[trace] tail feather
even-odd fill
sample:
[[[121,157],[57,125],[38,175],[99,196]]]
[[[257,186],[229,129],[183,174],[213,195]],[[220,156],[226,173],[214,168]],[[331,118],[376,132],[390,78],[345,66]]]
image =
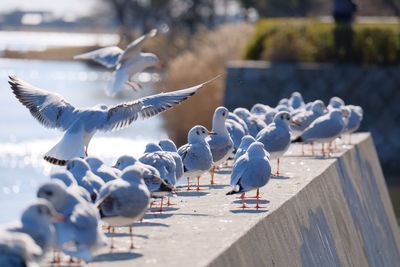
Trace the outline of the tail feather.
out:
[[[293,142],[291,143],[295,143],[304,142],[303,138],[300,136],[299,136],[291,141]]]
[[[45,154],[44,159],[45,160],[52,164],[59,165],[66,165],[67,161],[75,157],[85,157],[85,153],[84,144],[82,136],[78,133],[72,134],[67,132],[57,144]]]

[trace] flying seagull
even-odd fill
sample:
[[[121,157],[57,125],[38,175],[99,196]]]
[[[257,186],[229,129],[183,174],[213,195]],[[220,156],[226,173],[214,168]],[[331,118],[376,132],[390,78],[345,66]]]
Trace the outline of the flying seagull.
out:
[[[104,131],[102,132],[117,130],[127,127],[139,118],[145,119],[156,115],[179,104],[194,94],[206,84],[219,77],[219,76],[205,82],[189,88],[166,93],[162,93],[145,97],[128,102],[112,106],[99,105],[89,108],[76,108],[66,101],[61,95],[43,90],[33,86],[15,76],[9,76],[9,83],[13,92],[17,98],[41,124],[48,128],[55,128],[65,133],[59,142],[45,154],[44,159],[52,164],[61,165],[66,165],[67,161],[75,157],[83,157],[87,156],[87,151],[90,140],[97,131]]]
[[[110,86],[106,87],[106,94],[113,97],[118,91],[122,89],[124,84],[127,84],[135,90],[141,86],[131,80],[134,74],[138,73],[149,67],[154,67],[160,64],[159,58],[154,53],[144,53],[140,51],[145,41],[150,38],[155,36],[157,33],[157,29],[153,29],[146,34],[138,38],[128,45],[126,49],[124,50],[116,46],[112,46],[99,49],[75,56],[74,59],[83,60],[92,60],[108,68],[115,68]]]

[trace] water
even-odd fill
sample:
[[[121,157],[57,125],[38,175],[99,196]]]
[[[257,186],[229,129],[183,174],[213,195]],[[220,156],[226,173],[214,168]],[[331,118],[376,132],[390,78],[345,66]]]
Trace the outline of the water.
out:
[[[7,81],[10,74],[14,74],[34,85],[49,91],[54,91],[64,96],[68,102],[77,107],[92,106],[101,103],[109,105],[115,104],[145,95],[154,93],[151,82],[157,75],[143,72],[138,78],[143,82],[144,89],[138,94],[127,90],[121,95],[115,99],[108,98],[104,95],[103,90],[110,78],[110,73],[100,68],[93,69],[82,63],[78,62],[39,61],[29,60],[0,59],[0,208],[0,223],[8,222],[17,218],[22,210],[35,196],[36,190],[41,183],[48,180],[48,174],[62,167],[53,166],[44,161],[42,157],[61,137],[62,133],[56,130],[45,128],[34,119],[25,107],[20,104],[12,93]],[[99,156],[110,164],[119,156],[123,154],[140,155],[144,149],[145,143],[166,137],[166,133],[162,127],[162,119],[159,115],[151,119],[134,122],[132,126],[120,131],[96,134],[89,145],[89,154]]]

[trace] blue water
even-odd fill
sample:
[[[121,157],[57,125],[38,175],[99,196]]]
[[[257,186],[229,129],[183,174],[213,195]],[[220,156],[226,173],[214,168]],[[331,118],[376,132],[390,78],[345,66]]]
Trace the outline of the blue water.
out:
[[[0,223],[8,222],[17,218],[22,210],[35,196],[36,190],[40,184],[47,180],[50,173],[60,168],[51,165],[42,159],[44,153],[52,147],[63,134],[59,131],[45,128],[34,119],[25,107],[20,104],[12,93],[7,81],[10,74],[14,74],[34,85],[49,91],[57,92],[62,95],[73,105],[77,107],[92,106],[101,103],[109,105],[115,104],[145,95],[154,93],[152,78],[157,78],[157,74],[143,73],[138,78],[143,81],[143,90],[139,93],[127,90],[114,99],[106,97],[103,91],[109,80],[111,74],[103,69],[90,67],[83,63],[79,62],[45,61],[29,60],[0,59],[0,209]],[[166,137],[166,133],[162,126],[162,116],[157,116],[151,119],[134,122],[132,126],[120,131],[96,134],[90,143],[88,153],[99,156],[109,163],[113,163],[117,157],[123,154],[131,154],[137,156],[143,151],[146,143]]]

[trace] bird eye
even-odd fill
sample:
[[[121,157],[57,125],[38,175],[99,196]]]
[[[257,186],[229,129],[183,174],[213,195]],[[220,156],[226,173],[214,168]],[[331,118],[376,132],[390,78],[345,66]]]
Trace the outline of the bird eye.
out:
[[[206,133],[203,129],[202,133],[205,134]]]
[[[51,191],[46,191],[43,193],[47,196],[51,197],[53,194],[53,192]]]
[[[199,135],[199,133],[200,132],[196,131],[196,134]]]
[[[226,115],[225,110],[222,114],[222,116],[225,116]]]

